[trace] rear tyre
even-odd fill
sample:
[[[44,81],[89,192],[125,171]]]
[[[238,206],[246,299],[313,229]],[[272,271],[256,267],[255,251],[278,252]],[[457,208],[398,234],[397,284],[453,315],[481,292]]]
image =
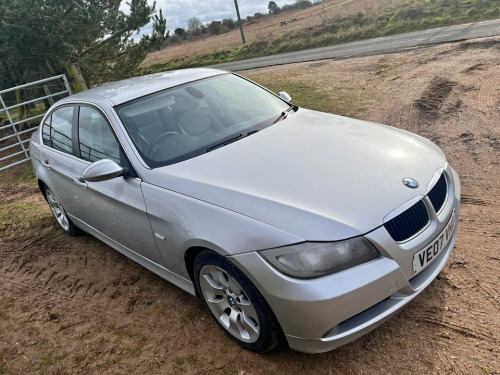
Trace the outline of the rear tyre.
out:
[[[262,353],[270,351],[280,343],[283,335],[278,322],[269,306],[255,286],[238,268],[225,258],[207,250],[198,255],[194,264],[195,285],[198,293],[214,319],[230,338],[244,348],[255,352]]]
[[[58,200],[53,193],[49,188],[45,187],[45,196],[51,210],[59,225],[64,231],[67,235],[72,236],[77,236],[78,230],[69,218],[64,209],[61,205]]]

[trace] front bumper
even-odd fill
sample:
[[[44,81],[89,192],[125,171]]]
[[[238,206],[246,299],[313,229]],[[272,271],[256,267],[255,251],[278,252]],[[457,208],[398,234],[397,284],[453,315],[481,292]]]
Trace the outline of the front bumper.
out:
[[[449,199],[445,207],[430,226],[416,238],[404,244],[395,244],[383,226],[364,236],[381,250],[381,257],[353,268],[331,275],[311,280],[295,279],[282,274],[271,266],[256,252],[237,255],[229,257],[248,276],[261,292],[275,314],[285,334],[290,348],[301,352],[316,353],[329,351],[347,343],[369,332],[390,318],[419,294],[432,282],[444,267],[452,251],[456,237],[459,218],[460,194],[460,185],[457,173],[449,166],[446,171],[449,178],[452,182]],[[407,264],[415,252],[421,249],[436,238],[447,223],[454,209],[455,211],[455,228],[451,240],[430,265],[414,277],[410,272],[411,264]]]

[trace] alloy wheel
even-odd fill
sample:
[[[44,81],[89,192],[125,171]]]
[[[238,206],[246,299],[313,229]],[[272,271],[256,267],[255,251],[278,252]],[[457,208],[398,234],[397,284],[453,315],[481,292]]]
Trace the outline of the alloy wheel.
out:
[[[203,297],[212,313],[224,328],[232,335],[243,342],[252,343],[258,340],[260,333],[260,327],[257,313],[252,303],[241,286],[234,278],[221,268],[213,265],[204,265],[200,271],[200,286]]]
[[[53,194],[50,189],[47,189],[46,194],[47,200],[50,208],[54,216],[60,225],[65,231],[69,231],[70,225],[67,216],[64,210],[58,201]]]

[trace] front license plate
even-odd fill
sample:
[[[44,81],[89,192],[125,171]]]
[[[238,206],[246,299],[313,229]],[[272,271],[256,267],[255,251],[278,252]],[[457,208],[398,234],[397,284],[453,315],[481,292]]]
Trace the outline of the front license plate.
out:
[[[430,264],[440,253],[446,246],[449,242],[452,236],[455,226],[455,212],[454,210],[449,221],[445,228],[439,235],[430,245],[418,252],[413,256],[413,267],[414,275],[418,274]]]

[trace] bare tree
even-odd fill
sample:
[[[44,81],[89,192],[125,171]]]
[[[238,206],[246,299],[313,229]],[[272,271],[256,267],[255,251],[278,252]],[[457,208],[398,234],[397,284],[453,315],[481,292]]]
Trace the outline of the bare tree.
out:
[[[187,22],[188,30],[194,35],[199,35],[201,34],[201,30],[203,25],[200,19],[199,19],[195,17],[191,17]]]

